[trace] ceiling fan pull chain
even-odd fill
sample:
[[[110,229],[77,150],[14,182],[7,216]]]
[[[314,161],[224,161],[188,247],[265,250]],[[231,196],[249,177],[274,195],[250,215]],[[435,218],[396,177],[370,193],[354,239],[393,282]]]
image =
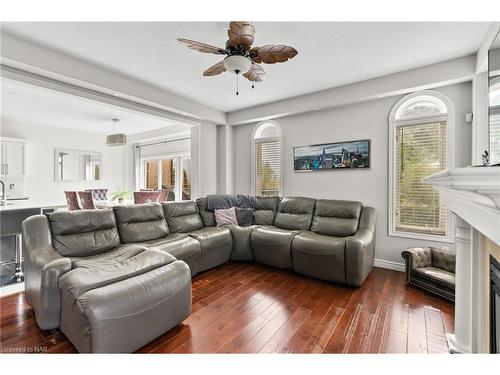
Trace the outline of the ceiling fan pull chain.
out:
[[[236,95],[239,95],[239,75],[237,72],[236,77]]]
[[[251,85],[252,89],[256,88],[254,86],[254,82],[252,80],[252,87]]]

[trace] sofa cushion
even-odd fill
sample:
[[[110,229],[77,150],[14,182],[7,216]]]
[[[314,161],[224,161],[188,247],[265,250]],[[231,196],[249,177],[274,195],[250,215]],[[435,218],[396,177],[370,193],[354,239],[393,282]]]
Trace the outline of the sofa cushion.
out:
[[[254,214],[254,210],[249,208],[242,208],[236,207],[235,210],[236,210],[237,224],[241,226],[251,226],[253,222]]]
[[[60,277],[59,282],[60,289],[64,288],[69,291],[77,298],[87,291],[124,280],[144,273],[163,266],[172,262],[176,261],[175,257],[167,253],[157,250],[145,250],[125,260],[108,263],[96,264],[91,268],[74,265],[73,269]]]
[[[189,269],[184,262],[176,260],[167,253],[152,250],[141,253],[124,264],[117,265],[114,269],[79,270],[66,279],[61,289],[61,318],[60,329],[73,344],[79,352],[108,353],[128,353],[133,352],[182,322],[191,313],[191,286]]]
[[[135,243],[142,242],[163,237],[169,233],[161,204],[157,203],[146,203],[144,204],[139,204],[113,207],[117,221],[122,243]]]
[[[444,249],[431,247],[432,259],[432,266],[452,273],[455,273],[456,256],[454,251],[448,249]]]
[[[197,207],[198,205],[199,214],[202,220],[205,227],[215,227],[216,223],[215,219],[214,212],[207,209],[207,199],[203,197],[204,198],[198,198],[196,201]]]
[[[111,209],[105,209],[101,210],[88,210],[55,212],[47,214],[52,236],[53,246],[60,255],[69,257],[88,256],[101,253],[114,248],[120,244],[120,240],[117,229],[115,217]]]
[[[350,236],[355,234],[358,228],[362,205],[360,202],[352,201],[332,200],[322,199],[316,201],[314,216],[311,229],[315,233],[333,236]]]
[[[197,203],[190,201],[185,202],[173,202],[163,203],[163,207],[170,232],[175,233],[184,233],[203,228],[203,222],[198,212]]]
[[[72,268],[89,268],[89,269],[101,267],[105,265],[115,265],[135,256],[142,252],[146,251],[147,247],[141,244],[124,244],[118,246],[111,250],[102,253],[84,257],[70,257],[72,265]]]
[[[191,271],[191,275],[194,276],[197,274],[201,253],[200,243],[195,239],[185,234],[179,233],[171,233],[165,237],[145,242],[144,245],[148,247],[154,247],[154,248],[168,253],[174,256],[176,259],[181,260],[187,263]]]
[[[455,274],[438,268],[432,267],[422,267],[424,268],[419,268],[412,270],[415,274],[421,277],[429,279],[449,288],[455,288]]]
[[[232,225],[228,225],[224,227],[230,230],[233,240],[233,246],[231,254],[231,259],[234,260],[244,261],[253,260],[253,254],[250,242],[250,238],[252,231],[256,227],[252,225],[248,226]]]
[[[207,227],[187,233],[197,240],[201,246],[201,256],[199,270],[201,272],[225,263],[229,261],[233,245],[231,232],[226,227]]]
[[[257,226],[251,233],[250,239],[251,247],[253,251],[254,259],[258,262],[274,267],[290,269],[292,268],[292,257],[291,250],[293,238],[298,234],[302,232],[301,230],[291,230],[283,229],[272,226]]]
[[[333,282],[346,283],[345,272],[345,259],[346,237],[337,237],[318,234],[310,231],[304,231],[294,237],[292,244],[292,250],[293,268],[295,272],[327,281]]]
[[[254,224],[259,225],[272,225],[278,208],[279,197],[257,197],[256,200],[255,205],[254,220]]]
[[[285,197],[280,200],[276,216],[273,225],[280,228],[294,230],[309,229],[311,224],[315,203],[315,199],[303,197]]]

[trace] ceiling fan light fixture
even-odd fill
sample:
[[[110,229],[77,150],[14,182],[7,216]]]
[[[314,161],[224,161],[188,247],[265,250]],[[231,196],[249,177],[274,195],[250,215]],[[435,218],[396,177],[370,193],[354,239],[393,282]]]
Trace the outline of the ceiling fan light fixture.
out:
[[[226,70],[234,74],[243,74],[247,73],[250,68],[253,62],[248,58],[244,56],[240,55],[232,55],[224,58],[224,66]]]

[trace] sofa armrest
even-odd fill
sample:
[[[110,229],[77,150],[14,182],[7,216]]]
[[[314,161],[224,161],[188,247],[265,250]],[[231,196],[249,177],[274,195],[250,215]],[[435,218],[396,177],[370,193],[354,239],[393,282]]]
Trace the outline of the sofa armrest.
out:
[[[371,270],[374,262],[375,244],[376,210],[371,207],[363,207],[361,214],[359,226],[357,232],[352,236],[346,237],[346,247],[345,251],[346,267],[345,273],[346,275],[346,283],[350,285],[359,286],[363,283]]]
[[[23,233],[25,268],[25,280],[26,300],[34,309],[37,322],[40,328],[45,330],[52,329],[59,327],[60,319],[60,293],[58,285],[59,277],[71,269],[71,260],[58,254],[52,246],[51,236],[47,218],[43,215],[36,215],[25,220],[22,225]]]
[[[408,267],[408,270],[412,270],[418,268],[428,267],[432,266],[432,253],[430,248],[412,248],[404,250],[401,254],[405,261]]]
[[[405,261],[405,267],[406,277],[407,281],[410,281],[411,271],[417,268],[428,267],[432,266],[432,253],[430,248],[410,248],[402,251],[401,255]]]

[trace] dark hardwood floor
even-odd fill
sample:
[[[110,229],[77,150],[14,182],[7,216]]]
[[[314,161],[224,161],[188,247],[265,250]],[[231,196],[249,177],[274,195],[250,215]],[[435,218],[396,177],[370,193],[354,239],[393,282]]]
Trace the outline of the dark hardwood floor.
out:
[[[441,353],[448,352],[445,334],[454,330],[454,305],[406,284],[403,273],[375,268],[361,288],[342,287],[254,263],[230,263],[196,276],[193,280],[193,307],[191,316],[180,325],[140,349],[142,353],[422,353]],[[59,330],[43,331],[38,328],[32,310],[25,302],[23,293],[0,298],[0,352],[28,352],[45,351],[57,353],[74,352],[74,347]]]

